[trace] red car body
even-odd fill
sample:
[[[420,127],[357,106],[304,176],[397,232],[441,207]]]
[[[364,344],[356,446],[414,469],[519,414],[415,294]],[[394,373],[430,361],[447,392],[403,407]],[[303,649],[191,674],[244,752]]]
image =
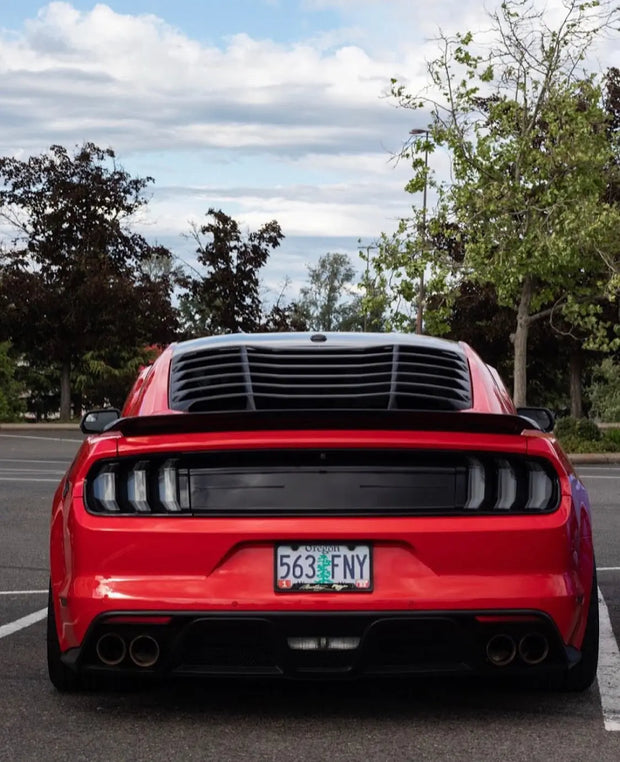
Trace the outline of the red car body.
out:
[[[466,344],[395,334],[284,334],[211,337],[170,346],[137,380],[117,421],[84,441],[54,497],[51,522],[48,658],[51,681],[62,691],[79,687],[86,675],[101,673],[137,675],[212,674],[325,677],[432,672],[553,674],[568,689],[584,689],[595,679],[598,629],[591,515],[586,492],[554,437],[517,412],[499,377]],[[342,564],[355,568],[355,552],[368,566],[358,578],[337,575]],[[330,567],[319,580],[316,563]]]

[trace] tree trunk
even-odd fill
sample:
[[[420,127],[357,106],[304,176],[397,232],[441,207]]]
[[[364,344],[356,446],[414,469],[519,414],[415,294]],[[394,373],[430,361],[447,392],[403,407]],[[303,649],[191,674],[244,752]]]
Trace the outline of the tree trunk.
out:
[[[570,415],[575,418],[581,418],[583,415],[582,392],[582,355],[580,347],[575,344],[570,347],[569,370],[570,392]]]
[[[70,363],[67,361],[63,362],[61,367],[60,388],[60,421],[69,421],[71,417],[71,400],[70,377]]]
[[[527,406],[527,343],[530,320],[529,313],[532,294],[532,281],[531,277],[526,277],[523,282],[520,300],[517,315],[517,324],[514,336],[514,380],[513,399],[516,407]]]

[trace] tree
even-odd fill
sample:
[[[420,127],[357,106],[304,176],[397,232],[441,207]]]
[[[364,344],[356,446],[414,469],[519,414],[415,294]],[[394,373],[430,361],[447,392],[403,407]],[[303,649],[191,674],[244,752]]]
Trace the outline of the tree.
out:
[[[609,290],[610,279],[617,270],[617,241],[620,237],[620,209],[605,197],[608,173],[616,149],[608,133],[600,80],[577,70],[598,33],[609,26],[615,10],[609,3],[566,1],[564,17],[556,28],[548,27],[544,12],[537,12],[527,0],[506,0],[491,18],[497,35],[489,53],[477,54],[471,32],[441,38],[442,53],[429,67],[431,84],[439,94],[435,97],[411,95],[394,80],[393,91],[402,106],[418,109],[431,107],[430,144],[448,151],[452,162],[452,182],[439,185],[439,216],[465,230],[463,271],[471,280],[493,283],[500,304],[515,309],[514,344],[514,398],[517,405],[526,404],[528,332],[533,323],[559,309],[572,310],[572,319],[592,317],[591,303]],[[429,178],[420,156],[429,149],[424,140],[408,144],[404,152],[414,157],[415,175],[408,189],[417,192]]]
[[[88,352],[107,351],[112,345],[119,351],[170,340],[175,328],[175,317],[171,302],[171,278],[154,279],[139,266],[153,257],[170,256],[164,247],[153,247],[128,227],[132,216],[147,203],[142,193],[152,178],[133,178],[116,164],[114,151],[86,143],[71,155],[61,146],[53,145],[47,153],[24,160],[10,157],[0,158],[0,217],[11,226],[15,236],[5,249],[0,260],[0,332],[34,364],[52,364],[60,375],[60,412],[63,419],[71,417],[71,372]]]
[[[340,253],[328,253],[320,257],[316,266],[308,266],[308,285],[301,288],[299,305],[302,312],[306,317],[310,330],[331,331],[339,329],[344,319],[348,317],[348,305],[345,298],[351,287],[355,274],[355,270],[348,255]]]
[[[15,359],[11,357],[10,350],[11,348],[9,342],[0,342],[0,421],[12,421],[24,412],[25,406],[22,397],[24,390],[17,377],[17,371]]]
[[[88,352],[83,358],[75,377],[74,387],[81,396],[85,407],[94,407],[111,406],[121,408],[128,393],[142,368],[151,364],[161,352],[161,348],[152,346],[129,351],[112,346],[106,351]]]
[[[259,289],[259,271],[265,264],[272,250],[278,247],[284,236],[276,220],[268,222],[256,231],[243,235],[237,222],[222,211],[210,208],[206,214],[210,220],[202,226],[193,225],[189,234],[196,244],[197,261],[205,272],[195,269],[180,278],[179,282],[184,291],[180,299],[183,328],[186,336],[257,331],[262,323],[262,306]]]
[[[371,255],[370,250],[359,253],[366,264],[366,272],[362,284],[363,291],[362,304],[364,311],[373,316],[375,324],[381,326],[380,330],[416,331],[422,297],[429,308],[425,311],[423,326],[426,332],[436,335],[442,335],[449,329],[451,312],[462,265],[464,232],[455,224],[450,222],[440,212],[421,223],[419,213],[414,220],[402,220],[396,232],[390,235],[382,234],[374,247],[375,253]],[[424,288],[420,288],[424,274]]]

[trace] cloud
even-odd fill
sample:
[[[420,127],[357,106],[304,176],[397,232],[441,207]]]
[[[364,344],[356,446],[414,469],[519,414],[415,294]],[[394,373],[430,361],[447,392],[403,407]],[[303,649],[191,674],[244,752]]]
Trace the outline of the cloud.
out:
[[[59,112],[74,125],[64,125],[68,140],[80,140],[97,119],[104,119],[103,135],[113,122],[120,149],[136,150],[137,140],[130,135],[153,136],[159,148],[212,146],[227,148],[297,151],[322,147],[327,151],[355,151],[382,123],[394,126],[398,121],[380,99],[388,84],[390,66],[354,46],[342,46],[326,52],[303,42],[287,45],[254,40],[247,34],[233,35],[222,48],[200,45],[153,15],[133,16],[118,14],[105,5],[97,5],[89,12],[79,12],[66,2],[53,2],[25,25],[23,34],[0,37],[0,86],[9,122],[20,118],[25,126],[23,141],[35,147],[38,135],[28,127],[51,117],[52,127]],[[10,132],[2,147],[12,149]]]
[[[389,163],[412,127],[425,122],[424,115],[397,109],[385,96],[391,76],[397,76],[418,92],[426,82],[426,61],[435,55],[437,27],[450,31],[479,28],[484,15],[480,2],[439,0],[430,5],[407,0],[300,0],[295,12],[309,16],[305,37],[286,41],[253,37],[250,17],[235,26],[247,31],[205,41],[169,22],[152,14],[119,13],[103,3],[82,12],[68,2],[51,2],[18,29],[0,30],[0,97],[3,109],[0,154],[24,156],[46,150],[53,142],[69,146],[87,141],[114,148],[127,171],[157,178],[147,218],[140,222],[148,236],[177,242],[191,219],[200,219],[209,206],[220,207],[252,227],[275,217],[287,235],[281,254],[286,258],[294,241],[304,241],[304,257],[313,247],[317,256],[325,252],[325,240],[337,239],[352,250],[358,237],[371,238],[394,229],[398,217],[407,214],[412,200],[402,189],[409,175],[406,165]],[[328,11],[335,21],[330,29],[312,27],[311,16]],[[263,0],[260,11],[289,9],[294,0]],[[445,157],[432,156],[435,167],[447,172]],[[205,25],[208,11],[195,22]],[[561,0],[548,0],[553,8]]]

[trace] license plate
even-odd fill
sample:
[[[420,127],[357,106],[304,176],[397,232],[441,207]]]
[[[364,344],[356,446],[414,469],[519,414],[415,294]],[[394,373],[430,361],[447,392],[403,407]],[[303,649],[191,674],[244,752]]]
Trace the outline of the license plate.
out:
[[[275,546],[275,591],[282,592],[372,592],[372,550],[369,544],[326,544],[300,543],[298,544],[281,544]]]

